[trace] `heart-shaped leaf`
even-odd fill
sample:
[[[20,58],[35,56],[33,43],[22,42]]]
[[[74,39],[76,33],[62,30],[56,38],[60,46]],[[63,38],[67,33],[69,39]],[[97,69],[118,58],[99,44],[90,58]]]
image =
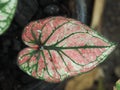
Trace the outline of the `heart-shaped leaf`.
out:
[[[26,48],[24,49],[19,53],[18,60],[19,67],[24,71],[30,75],[36,78],[43,79],[50,82],[58,82],[63,80],[67,77],[69,76],[73,76],[79,74],[83,74],[81,73],[86,72],[92,69],[97,65],[105,60],[106,57],[112,52],[116,45],[110,42],[88,27],[73,19],[70,19],[62,17],[52,17],[43,20],[39,20],[34,22],[31,22],[24,30],[23,35],[22,33],[22,38],[26,45],[27,45],[31,48]]]
[[[0,0],[0,35],[4,33],[6,31],[10,24],[13,18],[16,8],[17,4],[17,0]]]

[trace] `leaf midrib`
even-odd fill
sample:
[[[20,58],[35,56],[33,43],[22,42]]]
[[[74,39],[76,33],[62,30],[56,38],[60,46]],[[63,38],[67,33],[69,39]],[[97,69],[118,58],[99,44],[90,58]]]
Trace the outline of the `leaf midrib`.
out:
[[[108,48],[112,46],[113,45],[107,46],[90,46],[86,45],[84,46],[80,46],[68,47],[58,47],[53,45],[51,46],[43,46],[44,50],[57,50],[70,49],[85,49],[89,48],[90,49],[103,48]]]

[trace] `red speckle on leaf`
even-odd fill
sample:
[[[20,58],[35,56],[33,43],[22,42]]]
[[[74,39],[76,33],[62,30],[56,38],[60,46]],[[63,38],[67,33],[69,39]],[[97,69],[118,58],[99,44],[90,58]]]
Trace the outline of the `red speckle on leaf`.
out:
[[[22,64],[26,62],[30,57],[29,53],[28,55],[29,51],[31,51],[31,49],[30,48],[26,48],[24,49],[20,52],[18,56],[19,56],[18,60],[20,65],[21,64]]]
[[[32,71],[32,75],[33,77],[37,77],[36,72],[37,71]]]

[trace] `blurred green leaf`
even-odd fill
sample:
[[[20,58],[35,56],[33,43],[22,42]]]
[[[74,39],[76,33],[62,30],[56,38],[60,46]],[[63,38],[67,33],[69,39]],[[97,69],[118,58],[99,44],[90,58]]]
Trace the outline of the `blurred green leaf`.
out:
[[[7,30],[10,25],[14,15],[16,8],[17,4],[17,0],[0,0],[0,35],[1,35]]]
[[[115,85],[116,89],[116,90],[120,90],[120,81],[119,79],[116,83],[116,87]]]

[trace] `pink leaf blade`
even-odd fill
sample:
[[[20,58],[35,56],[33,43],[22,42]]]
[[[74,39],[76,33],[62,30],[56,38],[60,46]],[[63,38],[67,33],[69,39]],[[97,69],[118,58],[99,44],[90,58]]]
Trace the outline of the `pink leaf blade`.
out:
[[[25,60],[23,57],[23,62],[29,62],[27,63],[33,62],[35,62],[31,65],[35,67],[30,67],[27,69],[25,69],[29,67],[27,66],[26,67],[20,63],[20,59],[18,59],[18,62],[21,69],[30,75],[36,78],[46,80],[44,81],[53,82],[57,82],[61,81],[70,76],[74,76],[78,74],[83,74],[81,73],[87,72],[91,70],[106,59],[109,54],[115,49],[116,45],[115,43],[110,42],[106,39],[88,27],[73,19],[70,19],[62,17],[52,17],[44,20],[37,21],[33,22],[27,26],[30,29],[25,29],[22,36],[24,43],[36,51],[33,55],[34,56],[28,55],[32,57],[29,57],[25,56]],[[21,53],[18,57],[18,58],[25,54]],[[26,53],[28,52],[27,50]]]

